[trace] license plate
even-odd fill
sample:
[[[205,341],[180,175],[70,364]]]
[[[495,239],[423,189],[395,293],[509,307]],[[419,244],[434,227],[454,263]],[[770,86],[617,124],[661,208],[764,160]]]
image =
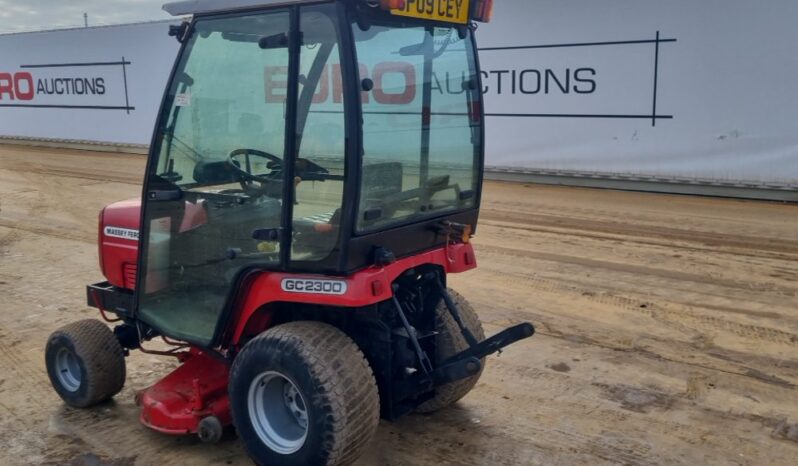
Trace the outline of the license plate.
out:
[[[394,9],[390,11],[394,15],[403,16],[450,23],[466,24],[469,18],[470,0],[405,0],[405,5],[404,9]]]

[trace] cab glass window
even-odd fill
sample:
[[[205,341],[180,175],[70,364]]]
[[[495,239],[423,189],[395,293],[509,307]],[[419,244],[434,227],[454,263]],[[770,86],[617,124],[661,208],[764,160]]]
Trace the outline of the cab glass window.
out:
[[[280,262],[279,244],[268,234],[281,228],[284,182],[285,98],[289,53],[287,41],[290,21],[288,11],[278,10],[267,13],[228,17],[199,19],[183,53],[167,98],[168,106],[160,121],[160,147],[154,169],[147,182],[145,224],[148,228],[147,236],[142,239],[143,269],[139,289],[139,314],[142,320],[166,335],[201,345],[208,344],[213,338],[218,321],[239,274],[249,267],[277,267]]]
[[[357,49],[362,87],[363,129],[364,148],[357,227],[359,231],[383,229],[392,225],[446,214],[474,206],[481,159],[481,124],[479,111],[481,99],[470,30],[462,38],[456,28],[429,26],[392,27],[373,25],[365,29],[356,24],[353,28]]]
[[[340,42],[335,5],[330,4],[301,8],[300,27],[302,42],[300,49],[299,83],[297,107],[297,139],[298,155],[295,166],[295,204],[293,208],[293,239],[291,255],[292,261],[321,261],[338,249],[341,221],[341,210],[344,188],[346,136]]]

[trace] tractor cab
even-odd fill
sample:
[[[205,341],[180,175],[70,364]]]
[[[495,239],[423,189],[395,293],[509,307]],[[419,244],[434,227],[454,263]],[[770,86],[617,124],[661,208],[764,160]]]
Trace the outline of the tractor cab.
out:
[[[155,133],[146,177],[137,293],[139,318],[163,333],[204,346],[215,342],[221,317],[244,276],[255,269],[344,276],[390,258],[400,258],[445,245],[450,224],[476,227],[483,161],[483,124],[481,86],[467,1],[452,1],[431,12],[421,2],[343,1],[321,3],[305,1],[187,1],[165,6],[173,15],[193,14],[193,20],[172,31],[184,44],[172,76]]]
[[[447,275],[477,268],[471,237],[475,231],[480,203],[484,154],[484,123],[481,78],[474,36],[477,22],[489,20],[493,0],[189,0],[165,5],[168,13],[191,17],[168,31],[182,43],[154,131],[141,199],[112,204],[100,214],[99,243],[101,269],[107,281],[87,286],[87,299],[115,329],[97,320],[83,320],[62,327],[49,338],[44,356],[52,385],[67,405],[84,408],[116,396],[125,384],[125,358],[132,350],[177,357],[181,365],[154,385],[137,393],[142,424],[169,435],[197,434],[204,442],[218,442],[225,427],[234,425],[248,454],[260,465],[351,464],[375,434],[380,417],[392,420],[411,412],[433,412],[457,402],[476,386],[487,356],[534,334],[533,325],[523,322],[487,338],[474,308],[447,284]],[[149,343],[160,336],[170,350],[156,349]]]

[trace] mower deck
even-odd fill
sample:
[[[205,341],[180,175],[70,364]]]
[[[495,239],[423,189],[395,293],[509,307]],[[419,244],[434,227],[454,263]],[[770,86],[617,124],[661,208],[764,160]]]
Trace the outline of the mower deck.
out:
[[[163,433],[175,435],[193,434],[198,432],[200,420],[214,415],[223,426],[231,425],[232,421],[228,393],[229,366],[221,361],[196,348],[192,348],[180,355],[181,365],[154,385],[138,393],[136,399],[141,408],[140,420],[145,426]]]

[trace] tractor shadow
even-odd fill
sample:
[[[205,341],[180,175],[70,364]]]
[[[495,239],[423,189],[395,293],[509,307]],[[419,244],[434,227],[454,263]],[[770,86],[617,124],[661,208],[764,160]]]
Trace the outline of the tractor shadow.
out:
[[[247,465],[252,464],[246,455],[233,428],[227,428],[221,441],[215,444],[204,444],[195,436],[170,436],[153,431],[138,423],[139,408],[133,403],[132,390],[126,389],[119,398],[88,409],[79,410],[63,406],[51,411],[41,464],[87,466],[124,466],[135,464],[198,464]],[[478,458],[488,461],[495,453],[495,439],[502,434],[499,428],[480,421],[478,412],[465,401],[431,414],[410,414],[395,422],[381,421],[375,437],[356,465],[413,465],[467,464]]]
[[[198,464],[247,465],[252,464],[244,452],[232,427],[226,428],[222,438],[217,444],[204,444],[195,435],[177,436],[162,434],[140,424],[138,417],[140,412],[139,407],[124,395],[133,391],[125,389],[122,394],[121,401],[112,400],[87,409],[76,409],[65,406],[54,409],[49,418],[42,464],[51,465],[90,466],[124,466],[136,464],[180,464],[191,465]]]

